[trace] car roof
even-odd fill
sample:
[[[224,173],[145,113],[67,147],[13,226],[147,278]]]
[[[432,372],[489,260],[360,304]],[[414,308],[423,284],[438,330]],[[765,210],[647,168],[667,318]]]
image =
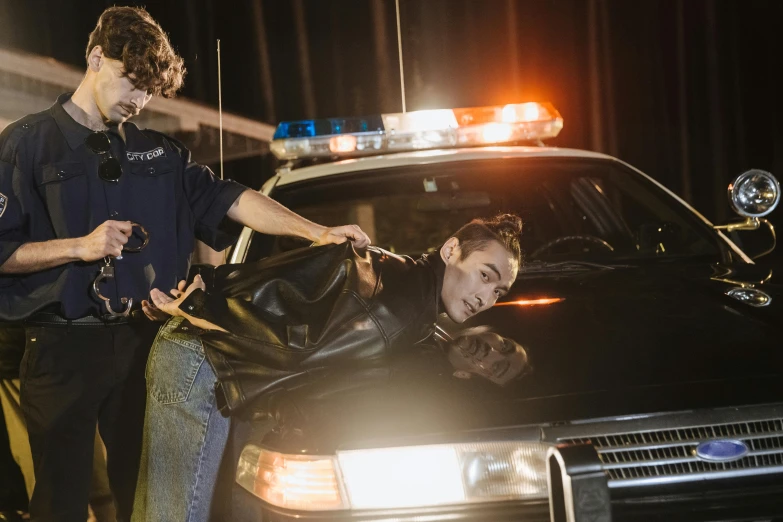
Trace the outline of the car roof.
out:
[[[503,147],[479,147],[444,149],[404,152],[344,160],[286,171],[278,172],[279,178],[276,184],[279,186],[322,177],[353,172],[407,166],[464,161],[492,159],[515,158],[561,157],[603,159],[613,160],[616,158],[603,154],[584,150],[549,147],[505,146]]]

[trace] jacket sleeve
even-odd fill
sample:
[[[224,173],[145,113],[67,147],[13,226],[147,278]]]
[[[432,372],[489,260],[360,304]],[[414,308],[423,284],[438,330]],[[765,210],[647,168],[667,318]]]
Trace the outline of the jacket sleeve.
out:
[[[388,336],[373,314],[370,302],[377,278],[369,261],[354,253],[350,245],[334,245],[298,251],[271,259],[268,263],[245,265],[228,270],[229,275],[222,284],[223,291],[210,294],[200,291],[193,292],[181,306],[184,311],[218,325],[230,332],[208,331],[201,335],[211,363],[222,386],[230,409],[234,410],[242,404],[290,381],[295,381],[328,367],[370,363],[384,359],[389,341]]]

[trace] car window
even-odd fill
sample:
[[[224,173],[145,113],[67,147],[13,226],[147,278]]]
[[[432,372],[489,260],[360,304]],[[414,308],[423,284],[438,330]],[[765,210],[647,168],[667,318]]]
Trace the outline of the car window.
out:
[[[523,218],[522,246],[527,260],[610,260],[669,258],[676,256],[718,256],[719,249],[716,235],[688,209],[648,180],[616,162],[603,160],[547,158],[536,158],[446,163],[371,171],[308,181],[281,187],[272,196],[291,209],[313,221],[327,225],[359,224],[378,246],[399,254],[419,255],[437,248],[458,228],[472,219],[502,212],[515,212]],[[278,252],[306,246],[306,241],[288,237],[274,237],[254,234],[246,260],[251,261]]]

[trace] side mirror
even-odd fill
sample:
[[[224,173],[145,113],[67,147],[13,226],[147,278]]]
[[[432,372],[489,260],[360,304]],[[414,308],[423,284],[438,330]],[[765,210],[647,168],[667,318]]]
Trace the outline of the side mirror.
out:
[[[715,230],[723,230],[730,232],[744,230],[758,230],[762,224],[767,226],[772,236],[773,242],[772,247],[752,257],[757,258],[771,253],[776,245],[776,234],[773,225],[766,219],[761,219],[773,211],[777,206],[781,197],[780,185],[777,179],[770,173],[762,170],[752,169],[738,176],[728,187],[728,197],[733,210],[745,219],[741,222],[715,226]]]

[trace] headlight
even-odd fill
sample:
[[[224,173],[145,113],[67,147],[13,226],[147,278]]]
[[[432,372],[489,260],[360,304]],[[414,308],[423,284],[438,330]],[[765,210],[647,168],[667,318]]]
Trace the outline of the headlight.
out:
[[[546,456],[549,445],[536,442],[491,442],[486,443],[452,444],[341,451],[335,456],[315,456],[285,455],[265,450],[252,445],[245,447],[239,463],[237,482],[246,489],[272,505],[296,510],[332,510],[402,508],[485,502],[515,499],[547,499]]]

